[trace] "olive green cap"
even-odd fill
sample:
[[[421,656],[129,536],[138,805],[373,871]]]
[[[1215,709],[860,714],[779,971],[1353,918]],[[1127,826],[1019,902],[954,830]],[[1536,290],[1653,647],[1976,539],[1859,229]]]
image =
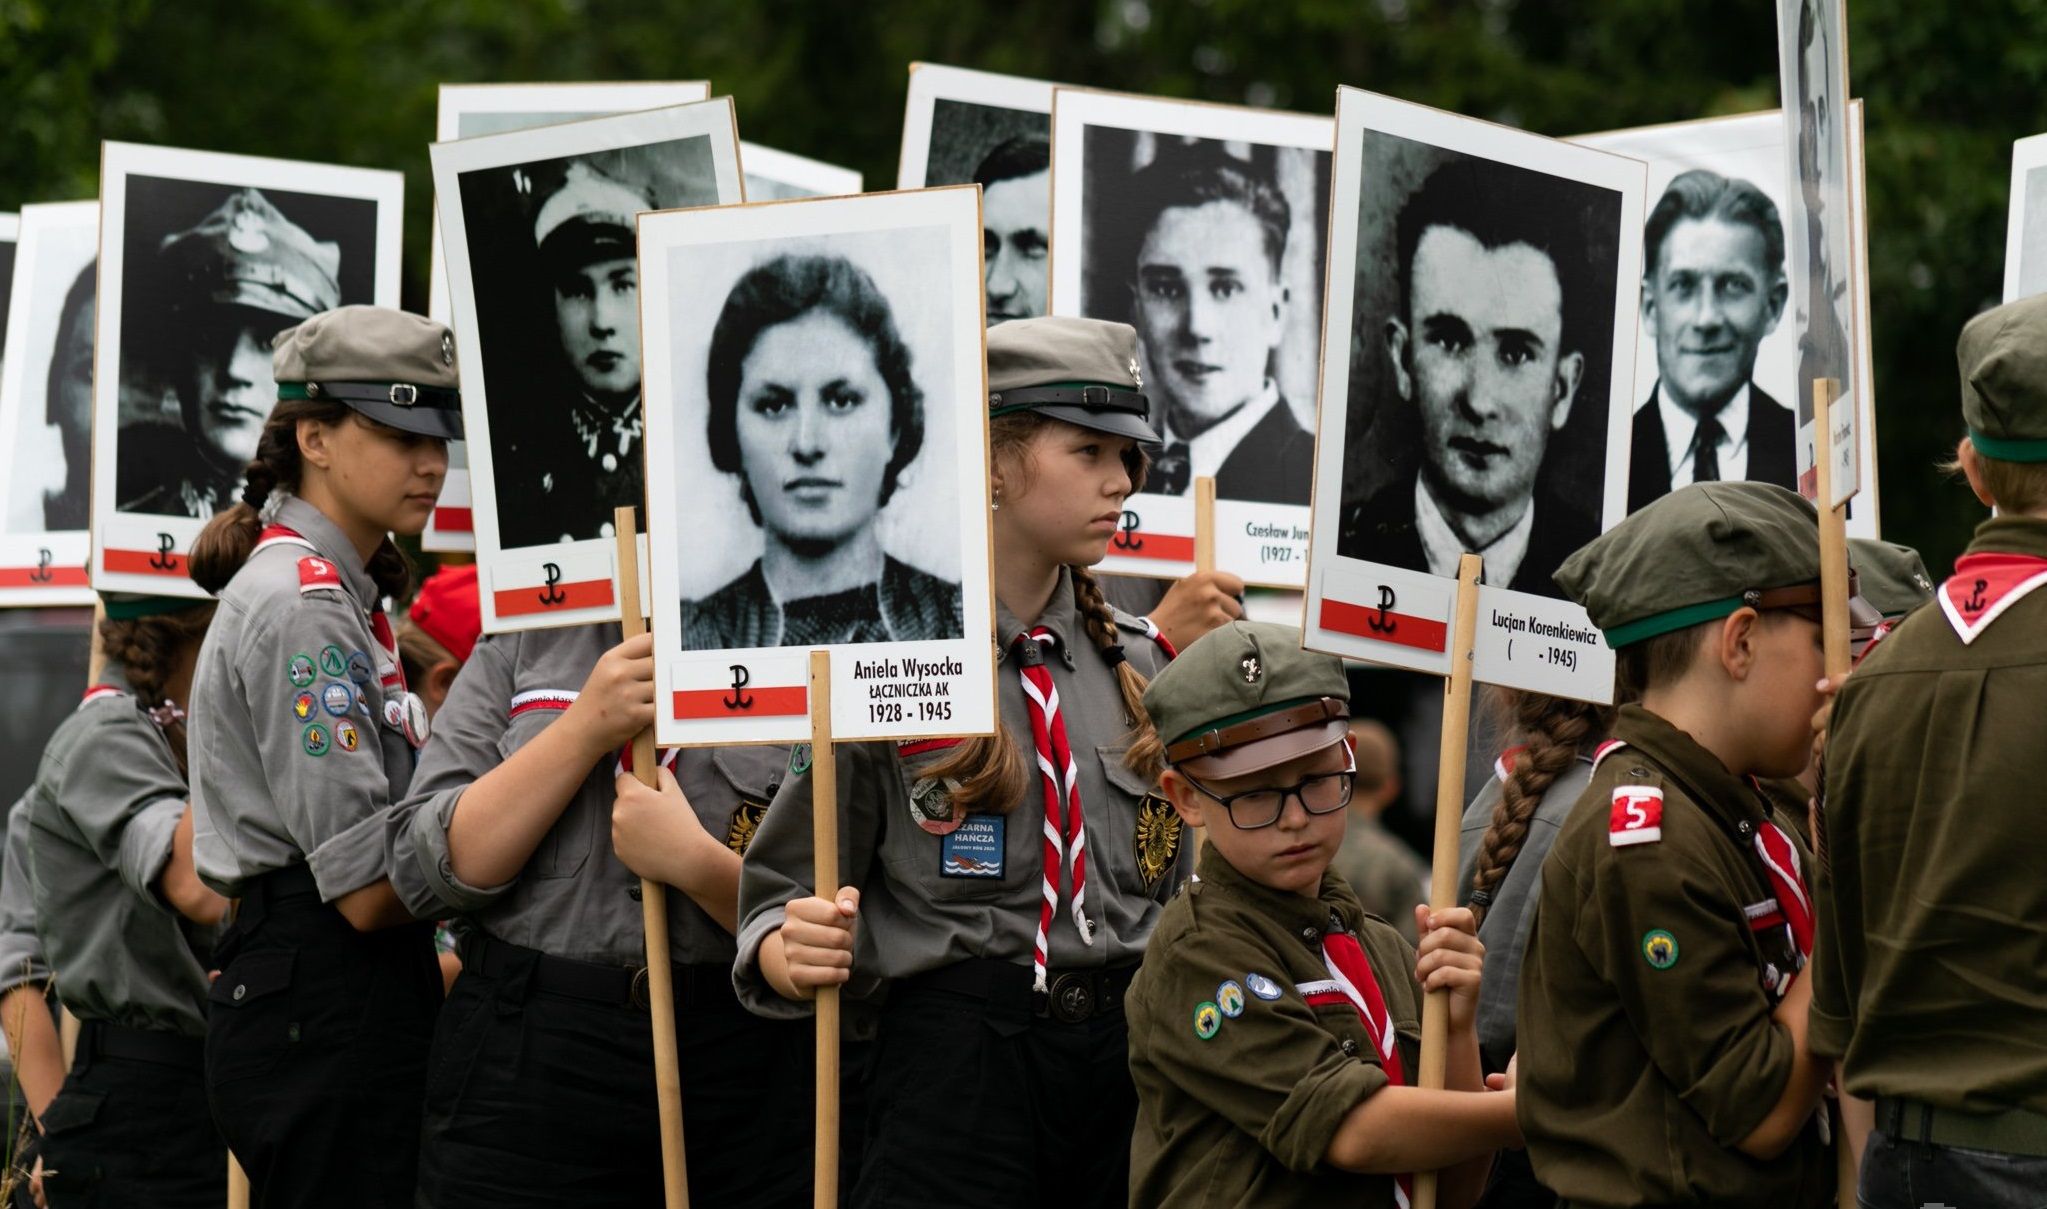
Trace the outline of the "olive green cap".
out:
[[[1159,443],[1160,436],[1148,420],[1148,401],[1143,392],[1136,331],[1128,324],[1058,315],[1002,322],[987,330],[986,345],[990,418],[1027,410],[1078,425],[1151,444]]]
[[[339,401],[371,419],[406,432],[446,439],[463,437],[454,340],[447,326],[422,316],[384,307],[352,305],[323,312],[279,333],[273,341],[273,369],[280,400],[314,399]]]
[[[1341,741],[1347,733],[1349,687],[1341,659],[1301,648],[1301,631],[1294,626],[1237,620],[1201,636],[1153,678],[1142,702],[1166,749],[1167,762],[1199,776],[1230,777],[1264,769]]]
[[[1849,560],[1857,576],[1861,595],[1886,619],[1895,619],[1932,600],[1935,586],[1916,550],[1899,544],[1872,539],[1849,538]]]
[[[247,187],[236,191],[191,228],[166,237],[161,246],[162,262],[172,281],[177,306],[199,303],[247,307],[292,319],[304,319],[340,303],[338,277],[341,255],[338,243],[319,241],[285,215],[259,190]]]
[[[2028,463],[2047,462],[2047,295],[2038,295],[1996,307],[1976,316],[1964,326],[1957,345],[1963,416],[1969,436],[1979,453],[1999,460]]]
[[[1790,586],[1816,583],[1820,574],[1817,512],[1811,503],[1779,485],[1745,482],[1709,482],[1686,486],[1654,501],[1569,556],[1554,574],[1555,582],[1587,611],[1614,649],[1730,615],[1741,607],[1773,607],[1763,593]]]

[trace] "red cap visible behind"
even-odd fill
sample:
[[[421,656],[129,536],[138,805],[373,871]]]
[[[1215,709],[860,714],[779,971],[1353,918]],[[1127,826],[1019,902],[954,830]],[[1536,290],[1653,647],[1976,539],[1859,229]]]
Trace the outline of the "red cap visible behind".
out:
[[[421,630],[466,663],[480,634],[481,622],[477,569],[475,563],[455,566],[443,566],[424,581],[409,611],[410,618]]]

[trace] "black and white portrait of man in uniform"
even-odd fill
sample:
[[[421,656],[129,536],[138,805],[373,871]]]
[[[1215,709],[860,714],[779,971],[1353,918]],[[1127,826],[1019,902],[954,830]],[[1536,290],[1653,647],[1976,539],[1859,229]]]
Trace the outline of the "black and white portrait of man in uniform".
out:
[[[1359,307],[1360,340],[1378,339],[1387,379],[1380,401],[1407,413],[1380,417],[1367,453],[1393,462],[1391,478],[1344,509],[1337,551],[1344,556],[1441,575],[1455,575],[1460,553],[1477,552],[1485,558],[1485,583],[1557,597],[1551,574],[1564,557],[1599,533],[1604,414],[1611,357],[1611,299],[1617,267],[1612,247],[1592,245],[1593,232],[1613,230],[1620,200],[1597,187],[1516,165],[1451,154],[1432,167],[1396,212],[1392,250],[1396,284],[1374,333],[1369,312]],[[1564,452],[1578,453],[1584,481],[1556,465]],[[1566,433],[1600,447],[1573,449]],[[1390,440],[1389,432],[1414,432],[1414,441]],[[1369,428],[1359,423],[1350,429],[1355,444]],[[1373,134],[1391,144],[1422,145]],[[1589,414],[1571,423],[1581,402]]]
[[[1794,413],[1754,382],[1759,348],[1783,318],[1789,290],[1785,267],[1785,234],[1777,207],[1754,183],[1696,168],[1674,178],[1651,210],[1645,226],[1641,314],[1645,332],[1655,348],[1657,383],[1634,415],[1628,505],[1631,513],[1671,490],[1694,482],[1746,479],[1795,488]]]
[[[271,369],[271,339],[288,326],[345,303],[369,301],[376,205],[369,201],[138,177],[130,179],[122,347],[123,373],[116,498],[120,511],[203,518],[232,502],[277,395]],[[210,202],[207,209],[167,231],[155,223],[192,207],[195,200]]]

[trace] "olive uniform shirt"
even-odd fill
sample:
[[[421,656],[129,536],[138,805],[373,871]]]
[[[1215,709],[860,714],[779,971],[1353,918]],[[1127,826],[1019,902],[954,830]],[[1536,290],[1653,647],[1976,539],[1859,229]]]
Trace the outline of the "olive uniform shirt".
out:
[[[1944,608],[1916,609],[1871,652],[1842,688],[1834,709],[1826,751],[1825,848],[1819,889],[1812,1030],[1814,1052],[1843,1059],[1847,1089],[1859,1097],[1890,1096],[1975,1114],[2018,1108],[2047,1114],[2047,837],[2037,796],[2047,781],[2047,747],[2041,725],[2047,698],[2047,590],[2016,598],[1971,643],[1962,643]],[[2047,557],[2047,521],[2007,516],[1981,524],[1967,552]],[[1973,577],[1952,585],[1963,602],[1973,594]]]
[[[29,800],[26,794],[11,807],[7,815],[4,864],[0,864],[0,996],[20,986],[46,984],[52,975],[36,928],[35,907],[29,862]]]
[[[1005,648],[995,669],[1000,718],[1033,772],[1021,799],[1005,814],[969,814],[951,835],[932,834],[919,821],[950,814],[949,789],[923,772],[954,753],[943,743],[848,743],[836,745],[841,879],[863,890],[849,996],[870,998],[884,982],[927,972],[973,957],[1031,966],[1043,893],[1044,808],[1015,649]],[[1114,666],[1094,647],[1076,607],[1069,574],[1064,571],[1038,624],[1058,638],[1045,654],[1069,737],[1086,831],[1087,911],[1093,925],[1093,945],[1082,943],[1063,892],[1048,935],[1048,966],[1055,969],[1109,968],[1138,961],[1161,908],[1182,875],[1181,825],[1168,804],[1124,760],[1132,735]],[[760,973],[756,960],[761,940],[782,925],[786,903],[812,894],[813,867],[810,748],[796,748],[788,777],[748,851],[742,872],[735,986],[743,1003],[762,1016],[808,1016],[812,1004],[782,999]],[[1130,663],[1149,677],[1166,661],[1140,620],[1118,613],[1119,636]],[[1026,629],[997,602],[997,633],[1014,636]],[[977,857],[977,866],[950,861],[954,870],[978,868],[978,875],[947,874],[948,857]]]
[[[1568,1206],[1678,1205],[1784,1209],[1830,1204],[1834,1193],[1833,1156],[1810,1121],[1780,1157],[1762,1162],[1735,1149],[1774,1107],[1794,1069],[1793,1038],[1771,1018],[1778,996],[1764,986],[1767,975],[1796,969],[1793,945],[1782,922],[1752,930],[1746,910],[1775,897],[1750,840],[1758,824],[1772,817],[1760,795],[1687,735],[1637,705],[1622,708],[1613,735],[1626,746],[1607,750],[1543,867],[1540,903],[1520,972],[1518,1114],[1536,1177]],[[1609,804],[1622,786],[1661,790],[1660,840],[1614,845]]]
[[[360,557],[338,527],[310,504],[286,494],[274,517],[313,546],[279,542],[255,552],[222,592],[198,658],[189,707],[188,756],[195,825],[194,856],[200,878],[218,893],[239,898],[256,877],[302,862],[307,863],[325,902],[374,883],[392,873],[391,807],[407,792],[415,753],[404,732],[403,716],[386,713],[401,697],[396,663],[378,644],[370,620],[381,598]]]
[[[646,963],[641,879],[618,858],[612,843],[611,821],[620,767],[617,753],[608,753],[587,771],[580,786],[515,879],[500,886],[473,887],[454,874],[447,829],[464,791],[559,720],[603,655],[623,640],[618,623],[601,624],[483,636],[435,718],[435,735],[424,751],[407,803],[410,850],[430,898],[408,904],[419,914],[439,901],[493,938],[560,957],[609,965],[637,967]],[[672,771],[705,831],[743,853],[786,772],[787,747],[754,746],[681,750]],[[734,938],[686,894],[673,890],[666,895],[671,961],[723,965],[734,958]],[[409,875],[399,888],[409,898],[416,891]]]
[[[173,836],[186,808],[186,786],[170,746],[132,691],[119,664],[108,663],[99,682],[119,692],[91,696],[60,724],[47,746],[28,796],[34,917],[64,1005],[81,1020],[100,1020],[136,1029],[204,1036],[208,980],[201,954],[210,954],[214,931],[187,921],[160,896],[156,884],[171,856]]]
[[[1386,922],[1367,914],[1341,878],[1325,872],[1316,900],[1273,889],[1248,879],[1209,846],[1201,854],[1197,876],[1167,905],[1128,997],[1129,1057],[1140,1104],[1132,1142],[1131,1206],[1145,1209],[1235,1206],[1262,1209],[1394,1206],[1395,1178],[1341,1171],[1322,1161],[1346,1114],[1389,1083],[1369,1034],[1350,1001],[1311,1007],[1306,998],[1316,983],[1334,986],[1321,949],[1324,933],[1340,929],[1356,935],[1379,983],[1407,1072],[1418,1069],[1420,989],[1414,977],[1416,953]]]

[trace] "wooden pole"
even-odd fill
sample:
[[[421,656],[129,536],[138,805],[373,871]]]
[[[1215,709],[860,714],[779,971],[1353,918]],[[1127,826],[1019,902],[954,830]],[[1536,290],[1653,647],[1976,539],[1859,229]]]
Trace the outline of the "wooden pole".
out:
[[[660,882],[641,878],[641,895],[646,954],[649,1007],[654,1049],[665,1202],[667,1209],[686,1209],[689,1204],[683,1130],[680,1078],[665,888]],[[641,614],[635,509],[630,506],[615,509],[619,598],[624,635],[628,640],[647,632],[646,618]],[[633,737],[633,774],[649,787],[658,786],[658,768],[652,727]]]
[[[817,896],[835,901],[839,886],[836,766],[832,739],[830,652],[813,649],[809,666],[809,698],[811,721],[811,784],[813,803],[814,883]],[[836,1209],[838,1198],[840,1111],[839,1097],[841,1014],[840,988],[836,985],[817,988],[815,999],[815,1078],[814,1209]]]
[[[1214,515],[1216,496],[1216,485],[1213,476],[1199,476],[1194,481],[1195,517],[1195,568],[1197,573],[1212,572],[1215,568],[1215,532]]]
[[[1456,604],[1439,744],[1439,766],[1430,887],[1431,909],[1442,910],[1456,905],[1456,880],[1468,745],[1474,647],[1482,558],[1468,552],[1460,557]],[[1424,997],[1418,1087],[1440,1089],[1446,1085],[1449,1012],[1449,992],[1436,991]],[[1438,1190],[1437,1172],[1429,1171],[1415,1173],[1413,1209],[1435,1209]]]
[[[1833,379],[1815,379],[1812,385],[1816,429],[1815,462],[1821,569],[1823,648],[1823,669],[1829,680],[1846,674],[1851,666],[1849,563],[1845,532],[1846,506],[1832,506],[1830,407],[1839,386]],[[1839,1205],[1856,1205],[1859,1176],[1845,1108],[1835,1112],[1823,1101],[1820,1112],[1833,1112],[1833,1133],[1837,1164],[1837,1193]],[[1824,808],[1824,785],[1817,790]],[[1846,1096],[1845,1088],[1837,1088],[1838,1095]]]
[[[228,1157],[227,1209],[250,1209],[251,1201],[251,1190],[248,1177],[231,1151]]]

